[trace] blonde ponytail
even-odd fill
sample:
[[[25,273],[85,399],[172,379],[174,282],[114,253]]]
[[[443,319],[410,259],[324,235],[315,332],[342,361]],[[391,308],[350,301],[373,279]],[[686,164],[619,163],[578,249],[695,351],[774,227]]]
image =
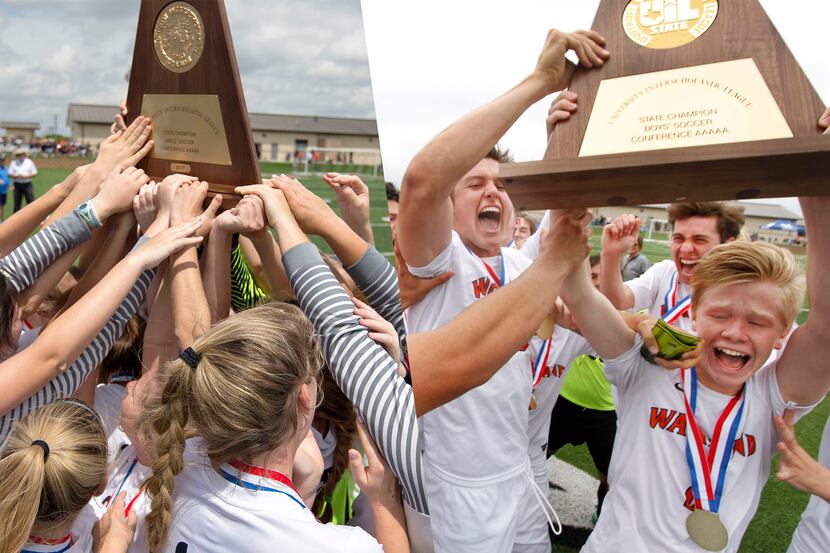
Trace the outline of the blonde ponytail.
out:
[[[295,436],[300,425],[301,409],[299,396],[302,384],[310,384],[319,377],[323,359],[311,323],[297,307],[284,303],[274,302],[246,310],[215,325],[192,345],[195,369],[178,358],[159,368],[158,382],[161,393],[157,398],[148,398],[140,422],[142,431],[155,443],[158,458],[153,467],[154,474],[147,482],[147,490],[152,498],[152,511],[145,519],[147,544],[152,552],[163,549],[172,516],[173,494],[176,475],[182,470],[185,438],[193,433],[201,438],[200,446],[215,467],[234,458],[246,462],[257,455],[269,452]]]
[[[29,415],[17,424],[0,456],[0,534],[3,538],[0,553],[16,553],[21,550],[29,535],[64,523],[75,517],[90,500],[107,477],[107,442],[101,422],[92,410],[83,403],[74,401],[60,401],[49,405]],[[35,444],[39,440],[44,442],[44,447]]]

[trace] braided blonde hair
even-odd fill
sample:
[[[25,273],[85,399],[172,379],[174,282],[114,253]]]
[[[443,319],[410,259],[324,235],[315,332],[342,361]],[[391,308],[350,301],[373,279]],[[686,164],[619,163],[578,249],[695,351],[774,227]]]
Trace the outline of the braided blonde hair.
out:
[[[160,550],[167,538],[172,512],[175,477],[182,469],[186,436],[194,434],[201,437],[205,452],[215,467],[234,458],[246,461],[260,454],[270,452],[295,435],[300,424],[300,387],[318,378],[323,361],[317,339],[310,322],[298,307],[284,303],[272,302],[244,311],[221,322],[195,341],[191,348],[199,355],[198,367],[193,369],[180,359],[172,360],[159,369],[160,396],[147,405],[141,421],[142,431],[155,438],[157,458],[153,466],[153,475],[145,484],[151,500],[152,511],[145,517],[146,535],[150,550]]]
[[[60,401],[48,405],[24,418],[17,424],[0,456],[0,549],[0,553],[17,553],[22,549],[30,533],[39,533],[64,524],[76,516],[90,500],[107,478],[107,439],[99,418],[87,405],[77,401]],[[33,443],[38,440],[43,441],[49,447],[48,459],[44,448]]]

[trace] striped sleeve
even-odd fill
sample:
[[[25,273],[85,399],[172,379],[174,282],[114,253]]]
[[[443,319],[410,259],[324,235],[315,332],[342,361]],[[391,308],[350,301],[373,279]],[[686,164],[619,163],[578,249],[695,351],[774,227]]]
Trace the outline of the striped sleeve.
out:
[[[112,316],[93,340],[81,353],[71,366],[50,381],[42,388],[9,412],[0,417],[0,447],[4,444],[16,423],[28,414],[60,399],[71,397],[95,368],[101,363],[123,332],[127,323],[135,314],[144,300],[146,293],[155,273],[155,269],[150,269],[141,274],[139,278]]]
[[[396,271],[383,255],[370,245],[364,255],[357,263],[345,269],[366,296],[371,306],[383,318],[393,324],[400,338],[404,338],[406,334],[403,319],[403,311],[401,306],[397,275]]]
[[[0,271],[8,280],[18,293],[33,286],[40,274],[59,257],[79,244],[89,239],[91,235],[85,224],[73,211],[33,236],[0,261]]]
[[[412,389],[397,373],[397,364],[381,347],[368,337],[367,329],[359,325],[357,317],[353,314],[354,306],[322,260],[316,246],[302,243],[283,254],[283,262],[298,301],[319,334],[329,369],[340,388],[355,405],[384,457],[402,485],[405,501],[418,512],[428,514],[425,491],[423,485],[423,471],[416,414]]]

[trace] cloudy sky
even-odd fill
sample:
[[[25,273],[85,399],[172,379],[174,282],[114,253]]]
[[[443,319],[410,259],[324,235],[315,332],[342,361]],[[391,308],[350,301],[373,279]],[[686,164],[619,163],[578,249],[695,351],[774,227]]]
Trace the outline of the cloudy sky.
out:
[[[140,0],[0,0],[0,80],[0,119],[40,122],[44,132],[52,127],[57,113],[58,132],[66,132],[66,106],[73,102],[117,105],[126,95],[128,85],[124,77],[131,65]],[[257,112],[363,117],[375,117],[359,0],[307,0],[301,1],[255,0],[225,0],[248,109]]]
[[[362,0],[377,115],[386,176],[398,184],[412,155],[433,136],[462,115],[509,89],[533,69],[548,29],[554,27],[564,30],[590,28],[599,0],[452,0],[422,0],[402,4],[385,0]],[[824,101],[830,101],[830,73],[826,48],[821,47],[830,19],[830,3],[825,0],[799,0],[797,10],[793,10],[793,3],[780,0],[761,0],[762,4]],[[518,162],[541,159],[545,147],[544,120],[552,97],[531,107],[501,142],[511,148]],[[789,208],[797,209],[795,201],[782,202]]]

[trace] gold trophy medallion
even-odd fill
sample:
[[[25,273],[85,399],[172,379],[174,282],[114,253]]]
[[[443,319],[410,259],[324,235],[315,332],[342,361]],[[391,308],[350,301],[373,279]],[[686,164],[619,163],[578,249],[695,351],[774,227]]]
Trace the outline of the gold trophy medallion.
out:
[[[623,27],[628,37],[636,43],[647,48],[662,49],[674,48],[690,43],[704,33],[712,24],[717,16],[718,8],[718,0],[631,0],[625,8],[622,19]]]
[[[728,532],[717,514],[703,510],[695,510],[688,517],[686,521],[686,529],[692,541],[704,550],[716,552],[720,551],[726,547],[728,543]]]
[[[157,59],[164,68],[175,73],[184,73],[193,68],[199,60],[204,48],[204,27],[201,17],[196,9],[187,2],[177,1],[165,7],[156,20],[153,36],[154,47]]]

